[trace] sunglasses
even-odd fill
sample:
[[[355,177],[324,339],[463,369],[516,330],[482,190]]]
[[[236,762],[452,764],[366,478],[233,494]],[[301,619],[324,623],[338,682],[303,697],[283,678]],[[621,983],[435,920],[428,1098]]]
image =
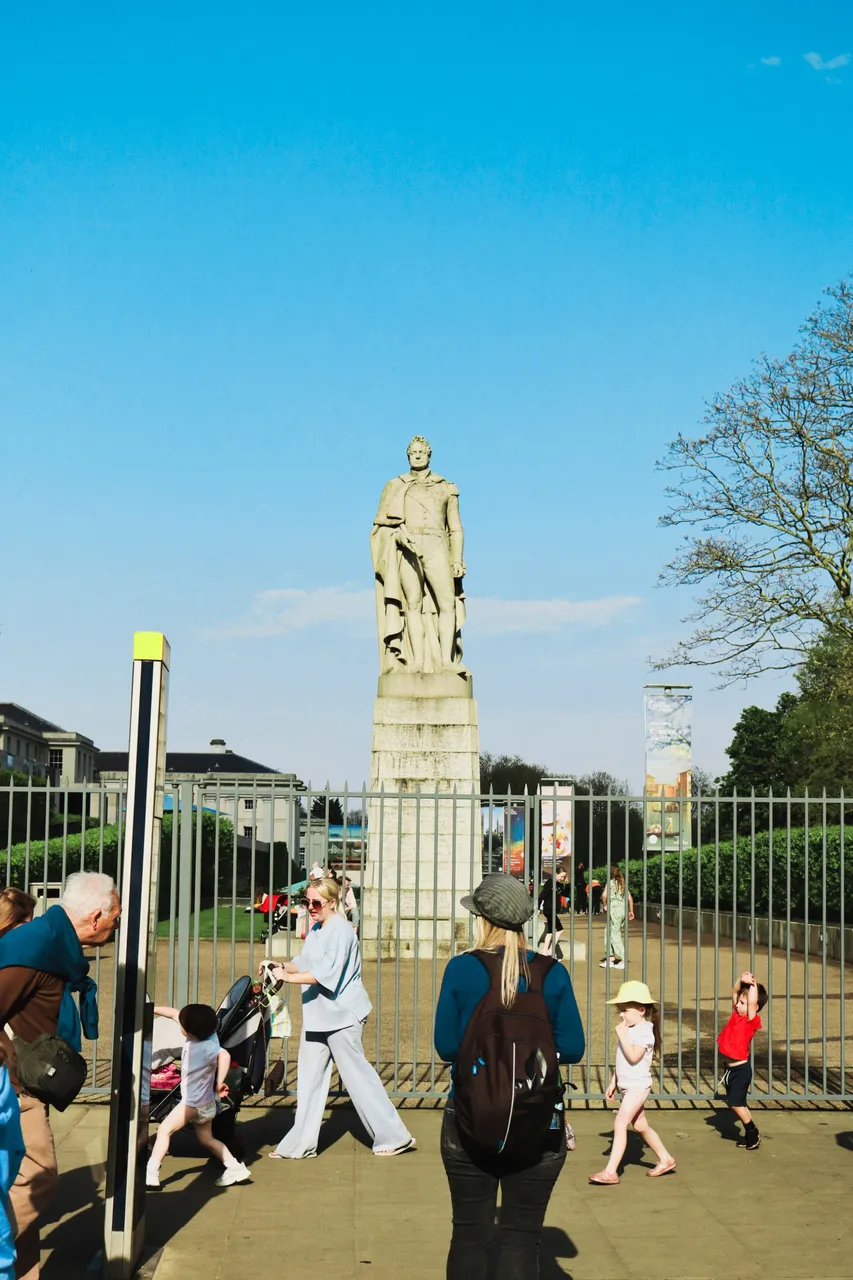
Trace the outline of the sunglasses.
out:
[[[309,911],[322,909],[324,902],[322,899],[318,899],[306,899],[306,906]]]

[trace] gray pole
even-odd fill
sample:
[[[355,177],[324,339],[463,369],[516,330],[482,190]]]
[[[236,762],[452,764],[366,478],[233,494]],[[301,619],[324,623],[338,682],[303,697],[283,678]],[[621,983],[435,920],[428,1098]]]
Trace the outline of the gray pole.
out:
[[[161,633],[137,632],[134,637],[127,804],[121,890],[123,912],[118,944],[109,1140],[107,1170],[103,1271],[104,1280],[130,1280],[138,1265],[144,1242],[145,1220],[145,1170],[147,1151],[151,1030],[154,1009],[147,996],[152,875],[159,858],[166,747],[166,710],[170,647]]]

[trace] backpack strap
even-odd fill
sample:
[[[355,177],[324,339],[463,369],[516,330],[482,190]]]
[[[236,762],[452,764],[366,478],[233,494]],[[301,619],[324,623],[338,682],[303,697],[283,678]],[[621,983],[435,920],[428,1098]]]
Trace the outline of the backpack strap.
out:
[[[482,963],[488,974],[490,983],[490,988],[500,988],[502,973],[502,957],[493,952],[482,950],[476,950],[471,953]]]
[[[537,954],[529,964],[530,980],[528,991],[538,994],[543,994],[543,988],[544,982],[554,965],[558,963],[554,957]]]

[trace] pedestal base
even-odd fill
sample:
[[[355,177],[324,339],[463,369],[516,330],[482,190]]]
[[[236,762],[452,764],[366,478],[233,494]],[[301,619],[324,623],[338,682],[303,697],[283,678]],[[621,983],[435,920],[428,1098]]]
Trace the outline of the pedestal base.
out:
[[[434,676],[395,675],[382,677],[374,711],[371,791],[386,790],[387,797],[370,801],[368,824],[368,853],[362,897],[361,946],[365,957],[430,959],[434,956],[448,956],[468,945],[470,919],[458,900],[473,889],[481,878],[482,846],[479,783],[479,746],[477,704],[473,698],[470,678],[451,673]]]

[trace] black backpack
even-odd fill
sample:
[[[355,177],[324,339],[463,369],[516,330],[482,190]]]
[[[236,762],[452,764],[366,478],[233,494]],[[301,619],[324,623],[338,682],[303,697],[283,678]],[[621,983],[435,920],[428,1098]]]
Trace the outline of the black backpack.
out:
[[[562,1091],[558,1058],[553,1031],[543,993],[543,981],[556,960],[538,954],[530,964],[530,982],[527,990],[519,993],[509,1009],[501,1001],[502,956],[491,952],[474,951],[490,976],[490,988],[473,1012],[462,1039],[454,1079],[454,1098],[457,1128],[465,1143],[486,1155],[535,1160],[541,1155]]]

